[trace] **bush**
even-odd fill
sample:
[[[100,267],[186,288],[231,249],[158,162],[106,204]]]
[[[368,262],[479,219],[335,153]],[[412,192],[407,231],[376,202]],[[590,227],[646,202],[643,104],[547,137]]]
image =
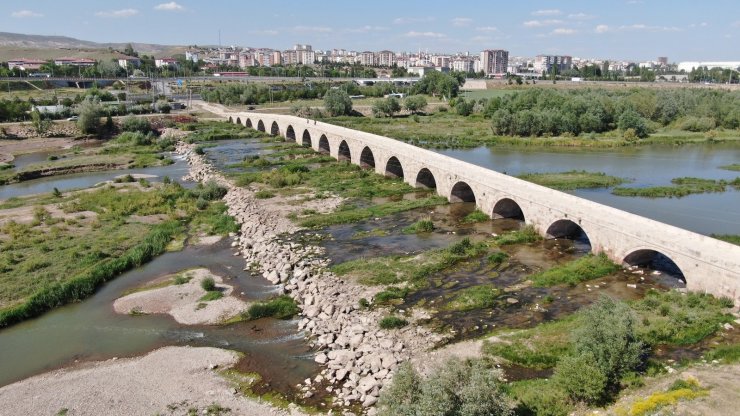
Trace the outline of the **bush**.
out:
[[[414,114],[421,112],[426,108],[428,104],[426,98],[422,95],[416,95],[407,97],[404,101],[404,108]],[[418,118],[413,119],[418,122]]]
[[[331,116],[351,115],[353,110],[352,105],[352,101],[348,94],[342,89],[338,88],[336,89],[330,89],[324,96],[324,106]]]
[[[408,325],[408,321],[402,318],[394,316],[388,316],[381,319],[379,323],[380,328],[385,329],[394,329],[401,328]]]
[[[214,181],[208,181],[204,186],[201,182],[194,189],[190,190],[191,195],[198,198],[201,198],[207,201],[219,200],[225,196],[228,191],[226,188],[219,185]]]
[[[472,248],[473,245],[467,236],[460,241],[450,246],[448,249],[451,254],[458,255],[464,255],[468,249]]]
[[[207,277],[202,280],[200,284],[202,289],[203,289],[208,292],[215,291],[216,287],[214,279],[210,277]]]
[[[628,110],[623,112],[619,119],[618,124],[619,129],[623,131],[627,131],[629,129],[634,129],[634,133],[637,137],[642,138],[647,137],[649,132],[648,126],[646,121],[640,114],[633,110]]]
[[[247,311],[247,315],[248,319],[258,319],[266,317],[273,317],[279,319],[287,319],[300,312],[295,302],[290,296],[283,295],[266,302],[262,302],[256,303],[250,306]]]
[[[568,356],[561,359],[558,363],[551,381],[565,391],[572,400],[593,404],[602,400],[606,387],[607,379],[605,375],[596,364],[595,359],[589,354],[574,356]]]
[[[89,134],[96,134],[100,127],[100,121],[102,110],[99,99],[96,97],[87,97],[79,106],[79,117],[77,121],[78,127],[82,133]]]
[[[390,117],[401,110],[400,102],[394,97],[389,97],[382,100],[378,100],[373,104],[372,111],[376,117],[384,115]]]
[[[509,401],[501,387],[502,371],[489,368],[481,361],[465,362],[458,359],[450,359],[426,378],[421,378],[409,363],[404,363],[399,369],[390,385],[384,389],[379,401],[379,415],[385,416],[408,415],[459,415],[472,416],[495,415],[508,416],[513,415]]]
[[[386,303],[392,300],[397,299],[403,299],[408,293],[408,289],[403,289],[393,286],[388,286],[385,290],[378,293],[374,296],[375,303]]]
[[[151,125],[149,121],[146,117],[137,117],[133,115],[128,115],[130,116],[125,117],[121,125],[121,130],[125,132],[137,132],[141,133],[145,135],[151,131]]]

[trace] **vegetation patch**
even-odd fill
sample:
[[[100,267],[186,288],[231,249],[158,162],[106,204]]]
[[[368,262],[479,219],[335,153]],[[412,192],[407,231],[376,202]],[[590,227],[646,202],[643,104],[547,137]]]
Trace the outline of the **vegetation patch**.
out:
[[[299,312],[298,307],[291,296],[283,295],[265,302],[259,302],[251,305],[246,312],[246,319],[258,319],[268,317],[273,317],[279,319],[287,319],[293,316]]]
[[[223,297],[223,293],[221,291],[217,290],[212,290],[210,291],[209,291],[199,299],[199,302],[205,302],[217,300],[222,298]]]
[[[509,232],[498,236],[493,239],[493,244],[500,246],[504,245],[525,244],[542,240],[542,238],[532,226],[528,225],[518,230]]]
[[[722,169],[733,171],[740,171],[740,163],[735,163],[733,164],[721,166],[719,167]]]
[[[403,229],[403,233],[407,234],[424,233],[429,233],[434,231],[435,227],[433,221],[430,219],[424,219],[418,221],[411,225]]]
[[[592,172],[571,170],[571,171],[556,173],[531,173],[519,175],[518,178],[554,189],[561,190],[569,190],[595,188],[606,188],[626,183],[626,179],[608,175],[602,172]]]
[[[712,234],[711,237],[727,242],[737,245],[740,245],[740,235],[720,234]]]
[[[559,359],[571,351],[570,334],[579,324],[576,314],[569,317],[555,321],[540,324],[533,328],[517,331],[513,333],[500,335],[501,341],[493,342],[484,342],[483,352],[488,355],[501,357],[512,363],[530,368],[541,369],[554,367]]]
[[[401,328],[408,325],[408,321],[402,318],[395,316],[386,316],[379,321],[379,327],[383,329],[396,329]]]
[[[465,288],[454,293],[454,298],[443,307],[447,310],[464,311],[493,307],[496,303],[501,291],[492,285],[481,285]]]
[[[488,215],[487,215],[481,211],[476,209],[476,210],[465,216],[462,220],[463,223],[473,223],[482,222],[486,221],[490,219]]]
[[[301,226],[310,228],[317,227],[325,227],[331,225],[356,222],[369,218],[382,217],[410,210],[419,208],[439,205],[447,202],[445,198],[438,196],[431,197],[413,200],[404,200],[396,202],[391,202],[364,208],[357,208],[337,211],[327,214],[317,214],[298,220]]]
[[[665,407],[672,406],[681,401],[687,401],[702,397],[709,396],[709,390],[701,387],[696,379],[692,378],[684,380],[679,380],[665,392],[657,392],[652,394],[646,398],[634,402],[630,407],[628,412],[617,412],[624,415],[633,416],[641,416],[653,414],[658,410]]]
[[[725,192],[728,185],[735,187],[740,187],[740,178],[733,181],[715,180],[689,177],[673,178],[671,182],[675,186],[663,186],[639,188],[633,188],[617,187],[612,190],[613,195],[623,196],[644,197],[652,198],[673,197],[682,197],[692,194]]]
[[[604,253],[596,255],[589,254],[565,264],[531,275],[528,278],[533,281],[535,286],[542,287],[547,287],[562,284],[576,285],[581,282],[594,279],[608,275],[619,270],[620,266],[609,260]]]

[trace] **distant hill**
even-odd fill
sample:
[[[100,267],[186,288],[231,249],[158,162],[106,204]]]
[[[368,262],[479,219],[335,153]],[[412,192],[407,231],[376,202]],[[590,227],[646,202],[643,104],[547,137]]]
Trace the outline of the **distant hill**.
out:
[[[97,57],[110,56],[110,49],[121,51],[125,49],[127,43],[100,43],[63,36],[56,36],[34,35],[0,32],[0,61],[15,58],[28,58],[49,59],[60,56],[81,57]],[[133,48],[141,54],[153,55],[159,57],[185,52],[186,46],[152,44],[131,42]]]

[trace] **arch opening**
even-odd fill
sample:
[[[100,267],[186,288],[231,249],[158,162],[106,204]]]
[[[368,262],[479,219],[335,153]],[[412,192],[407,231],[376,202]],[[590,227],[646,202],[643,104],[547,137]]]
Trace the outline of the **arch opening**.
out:
[[[254,127],[253,126],[251,119],[248,118],[246,121],[246,127],[250,128]]]
[[[449,200],[453,203],[468,202],[476,202],[476,198],[474,193],[471,187],[465,182],[460,181],[456,183],[452,188]]]
[[[664,254],[658,251],[650,249],[641,249],[632,252],[625,257],[622,263],[627,266],[635,266],[655,271],[657,271],[678,279],[685,283],[686,281],[685,277],[682,271],[674,261]]]
[[[387,161],[385,170],[385,174],[387,177],[404,179],[404,174],[402,166],[399,160],[394,156]]]
[[[258,121],[257,130],[262,132],[266,132],[265,126],[262,120],[260,120]]]
[[[271,128],[270,134],[273,136],[275,136],[279,135],[279,127],[276,121],[273,121]]]
[[[295,132],[292,126],[293,125],[289,125],[286,131],[286,140],[295,142],[296,140]]]
[[[307,147],[311,147],[312,143],[311,136],[308,130],[304,130],[302,137],[302,146]]]
[[[329,142],[326,136],[322,134],[319,140],[319,153],[324,154],[329,154],[330,152],[330,147]]]
[[[234,121],[233,122],[233,117],[231,116],[229,116],[229,120],[228,118],[229,123],[233,123]]]
[[[422,168],[417,174],[415,186],[419,188],[436,189],[436,181],[433,175],[430,170],[426,168]]]
[[[562,219],[556,221],[550,225],[546,232],[546,235],[551,238],[558,239],[566,239],[571,240],[575,243],[575,247],[577,251],[591,252],[591,245],[589,237],[580,225],[568,219]]]
[[[375,168],[375,161],[374,156],[370,148],[366,146],[361,152],[360,161],[360,167],[365,168]]]
[[[240,117],[237,117],[236,122],[236,124],[241,124],[241,120]]]
[[[513,200],[509,198],[503,198],[496,203],[493,209],[493,213],[492,218],[508,218],[517,220],[524,221],[525,219],[523,212],[520,206]]]
[[[351,162],[351,154],[350,149],[346,141],[343,140],[340,144],[339,146],[338,153],[338,160],[341,161],[346,161]]]

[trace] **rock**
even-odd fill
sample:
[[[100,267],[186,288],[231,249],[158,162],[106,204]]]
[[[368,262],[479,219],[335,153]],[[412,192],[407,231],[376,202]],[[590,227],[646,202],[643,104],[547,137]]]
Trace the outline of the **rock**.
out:
[[[328,358],[325,353],[320,353],[315,356],[314,361],[320,364],[324,364],[327,363],[328,359]]]
[[[378,397],[373,396],[368,394],[362,404],[363,407],[369,407],[373,405],[378,401]]]
[[[358,390],[364,394],[368,392],[377,386],[379,386],[379,383],[371,374],[360,379],[358,385]]]
[[[637,287],[637,285],[635,284],[627,284],[627,287],[634,289],[638,288]]]
[[[359,347],[362,343],[364,336],[362,333],[354,335],[350,340],[349,343],[350,347],[354,349]]]
[[[507,298],[506,301],[509,304],[516,304],[520,302],[517,299],[513,298]]]
[[[309,307],[304,310],[304,315],[309,318],[313,318],[317,316],[318,316],[320,311],[318,307],[314,306]]]

